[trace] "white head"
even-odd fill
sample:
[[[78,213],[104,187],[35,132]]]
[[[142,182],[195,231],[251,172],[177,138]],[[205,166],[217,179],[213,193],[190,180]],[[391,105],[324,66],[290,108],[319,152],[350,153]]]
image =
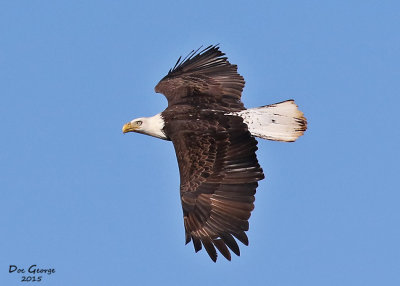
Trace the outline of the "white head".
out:
[[[122,131],[124,133],[131,132],[135,132],[144,134],[163,139],[167,139],[167,137],[164,133],[163,131],[164,125],[164,121],[161,115],[162,114],[158,114],[152,117],[144,117],[135,119],[127,123],[123,126]]]

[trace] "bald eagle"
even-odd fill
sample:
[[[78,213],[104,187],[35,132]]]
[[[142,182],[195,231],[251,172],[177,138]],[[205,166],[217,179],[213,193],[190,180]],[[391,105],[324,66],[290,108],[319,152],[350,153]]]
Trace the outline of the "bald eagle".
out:
[[[180,196],[182,205],[186,244],[192,241],[196,253],[204,247],[211,259],[216,263],[217,257],[217,249],[226,259],[231,260],[230,250],[239,256],[240,252],[237,240],[248,246],[248,238],[245,232],[249,229],[248,221],[253,210],[256,190],[259,181],[265,178],[256,156],[257,144],[255,137],[272,140],[290,142],[294,141],[305,132],[307,124],[306,119],[293,100],[289,100],[274,104],[256,108],[246,109],[240,98],[245,84],[244,78],[237,72],[237,66],[230,63],[218,46],[210,46],[202,50],[193,51],[184,59],[179,58],[175,65],[155,87],[155,92],[164,94],[168,101],[168,107],[162,112],[154,116],[138,118],[126,123],[122,129],[123,133],[136,132],[171,141],[174,145],[180,173]]]

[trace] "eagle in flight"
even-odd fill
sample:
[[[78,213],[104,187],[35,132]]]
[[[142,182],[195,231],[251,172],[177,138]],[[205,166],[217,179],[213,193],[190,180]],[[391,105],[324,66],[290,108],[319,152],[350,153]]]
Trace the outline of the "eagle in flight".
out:
[[[196,49],[183,59],[179,58],[176,64],[156,86],[154,91],[164,94],[168,101],[168,107],[162,112],[154,116],[138,118],[126,123],[122,129],[123,133],[136,132],[171,141],[174,145],[180,173],[180,196],[182,205],[186,244],[192,241],[196,253],[204,247],[211,259],[216,263],[217,257],[217,249],[226,259],[231,260],[230,250],[239,256],[240,252],[237,240],[248,246],[248,239],[246,232],[249,228],[249,219],[254,206],[256,189],[260,180],[265,178],[256,156],[257,144],[256,137],[270,140],[290,142],[294,141],[303,134],[307,127],[307,121],[293,100],[286,101],[256,108],[246,109],[240,98],[245,84],[244,78],[237,72],[237,66],[230,63],[218,46],[210,46],[200,51]]]

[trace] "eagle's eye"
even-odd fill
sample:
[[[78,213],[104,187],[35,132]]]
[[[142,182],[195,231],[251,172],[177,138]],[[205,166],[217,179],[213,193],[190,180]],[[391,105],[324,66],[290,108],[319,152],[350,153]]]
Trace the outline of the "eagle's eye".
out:
[[[142,125],[142,121],[136,121],[136,124],[137,126],[141,126]]]

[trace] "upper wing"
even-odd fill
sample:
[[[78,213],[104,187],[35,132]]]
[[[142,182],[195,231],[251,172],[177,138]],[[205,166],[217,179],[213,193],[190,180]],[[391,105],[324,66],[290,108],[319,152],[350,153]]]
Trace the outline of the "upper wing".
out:
[[[236,254],[240,255],[239,248],[233,236],[246,245],[248,245],[248,239],[245,233],[249,227],[248,220],[254,207],[253,203],[258,181],[265,177],[256,157],[257,142],[250,134],[241,117],[235,116],[229,116],[208,112],[204,117],[190,120],[176,120],[168,132],[174,145],[179,166],[181,182],[180,192],[183,210],[186,239],[186,244],[192,240],[196,252],[200,250],[203,245],[213,261],[217,260],[217,253],[215,247],[230,261],[231,256],[227,246]]]
[[[155,88],[156,92],[164,94],[168,101],[168,106],[179,104],[186,104],[210,108],[235,111],[245,109],[241,100],[241,95],[245,82],[242,76],[237,73],[237,66],[231,64],[217,46],[210,46],[199,52],[194,50],[184,59],[179,58],[174,68],[159,82]]]

